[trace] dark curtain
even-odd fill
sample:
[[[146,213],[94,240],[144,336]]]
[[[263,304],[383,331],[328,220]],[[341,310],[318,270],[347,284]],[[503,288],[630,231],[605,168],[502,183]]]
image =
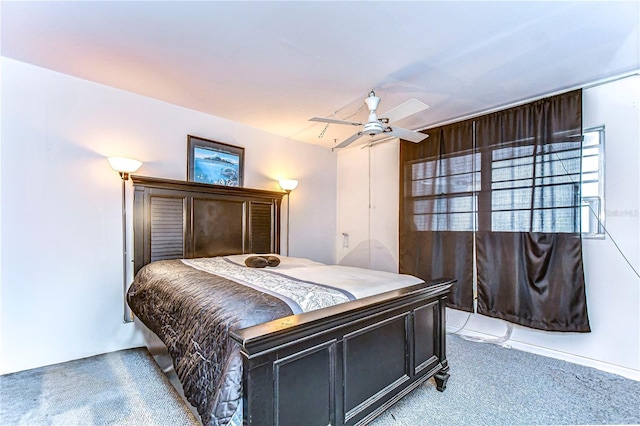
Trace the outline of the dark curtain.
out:
[[[448,307],[473,312],[474,258],[476,262],[477,303],[478,313],[540,330],[589,332],[582,260],[580,225],[580,184],[582,129],[582,91],[575,91],[470,120],[429,130],[429,138],[418,144],[401,142],[400,225],[400,272],[412,274],[427,280],[439,277],[452,277],[458,281],[449,297]]]
[[[587,316],[586,305],[579,238],[570,234],[556,233],[507,233],[482,231],[477,234],[478,288],[478,313],[533,328],[550,331],[581,332],[590,332]]]
[[[476,119],[476,142],[483,171],[478,206],[478,231],[476,236],[478,313],[541,330],[585,332],[590,331],[587,313],[582,259],[580,225],[580,182],[582,123],[582,91],[575,91]]]
[[[426,143],[417,144],[402,142],[400,151],[402,174],[400,192],[400,249],[399,266],[400,272],[414,275],[426,280],[442,277],[455,278],[458,282],[452,289],[448,299],[448,306],[470,312],[473,306],[473,219],[475,204],[473,190],[473,157],[472,122],[464,122],[431,131]]]

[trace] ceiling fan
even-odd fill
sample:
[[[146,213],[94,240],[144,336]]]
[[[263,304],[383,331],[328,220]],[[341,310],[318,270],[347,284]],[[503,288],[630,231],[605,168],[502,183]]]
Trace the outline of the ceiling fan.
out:
[[[400,120],[427,109],[429,106],[414,98],[410,99],[386,112],[382,118],[378,118],[376,111],[380,102],[380,98],[376,96],[373,89],[364,101],[369,109],[368,121],[365,123],[336,119],[319,117],[313,117],[309,121],[321,122],[333,124],[342,124],[356,126],[362,126],[362,129],[337,145],[333,148],[342,148],[346,147],[361,137],[366,136],[374,137],[383,134],[384,138],[389,137],[396,137],[416,143],[420,142],[428,137],[428,135],[415,131],[395,126],[390,123]]]

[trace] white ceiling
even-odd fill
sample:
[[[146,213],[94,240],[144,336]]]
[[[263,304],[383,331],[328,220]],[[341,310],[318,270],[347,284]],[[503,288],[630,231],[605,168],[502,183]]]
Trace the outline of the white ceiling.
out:
[[[371,88],[383,99],[378,112],[386,111],[409,98],[416,98],[430,105],[430,109],[397,123],[416,130],[438,123],[634,71],[640,70],[640,1],[543,1],[303,2],[160,2],[156,1],[114,2],[3,1],[1,5],[1,55],[256,127],[289,138],[330,147],[354,132],[353,126],[330,125],[320,139],[326,124],[308,122],[313,115],[366,121],[366,107],[355,115]]]

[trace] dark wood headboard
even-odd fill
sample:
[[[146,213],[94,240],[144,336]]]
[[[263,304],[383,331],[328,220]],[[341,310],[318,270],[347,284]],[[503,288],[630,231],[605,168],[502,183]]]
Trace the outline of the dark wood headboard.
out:
[[[134,188],[133,216],[134,238],[134,273],[147,264],[153,261],[167,259],[204,257],[248,253],[280,253],[280,216],[281,200],[285,193],[281,192],[223,186],[137,176],[132,176]]]

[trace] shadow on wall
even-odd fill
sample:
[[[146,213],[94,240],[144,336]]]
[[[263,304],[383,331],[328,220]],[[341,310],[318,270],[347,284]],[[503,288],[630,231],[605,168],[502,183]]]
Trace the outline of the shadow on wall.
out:
[[[338,263],[339,265],[357,267],[390,272],[398,272],[398,268],[397,261],[390,251],[378,240],[365,240],[349,251]]]

